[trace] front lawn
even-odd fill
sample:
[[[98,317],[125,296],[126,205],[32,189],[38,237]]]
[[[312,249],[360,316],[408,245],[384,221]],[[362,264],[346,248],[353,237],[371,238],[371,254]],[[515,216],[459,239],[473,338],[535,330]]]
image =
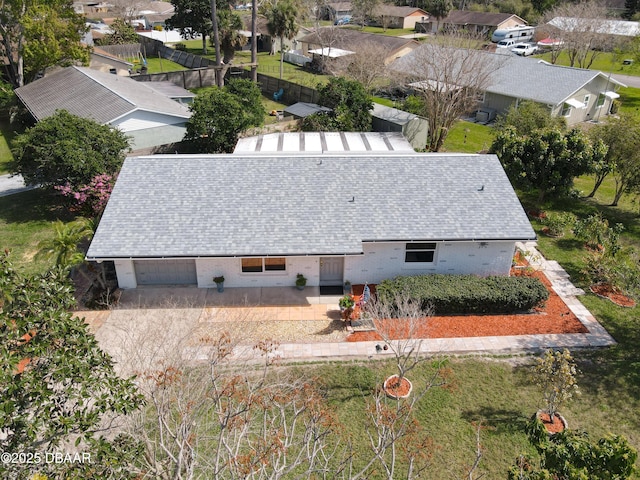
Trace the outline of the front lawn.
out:
[[[593,70],[599,70],[605,73],[616,73],[628,75],[640,76],[640,66],[635,62],[631,65],[623,65],[623,60],[627,58],[624,54],[618,54],[610,52],[600,52],[590,67]],[[567,53],[563,51],[558,57],[556,64],[559,65],[569,66],[570,62]],[[546,61],[551,62],[551,52],[536,55],[536,56]]]
[[[73,221],[73,216],[61,202],[61,197],[41,189],[36,189],[0,198],[0,248],[11,250],[14,266],[27,273],[37,273],[45,271],[51,266],[48,262],[35,257],[38,250],[38,242],[51,237],[53,233],[52,222],[58,219],[65,221]]]

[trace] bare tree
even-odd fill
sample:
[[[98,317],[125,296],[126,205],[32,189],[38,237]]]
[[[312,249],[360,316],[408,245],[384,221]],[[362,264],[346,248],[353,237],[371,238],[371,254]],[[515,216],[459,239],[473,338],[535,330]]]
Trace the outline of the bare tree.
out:
[[[405,82],[421,101],[422,107],[420,114],[428,119],[428,130],[426,150],[436,152],[441,149],[451,127],[457,119],[476,110],[479,96],[491,85],[491,74],[505,65],[508,56],[488,53],[477,49],[478,43],[476,37],[459,33],[455,35],[441,35],[435,38],[433,42],[422,45],[409,54],[397,60],[390,67],[405,77]]]
[[[588,69],[603,51],[612,50],[618,41],[607,29],[607,10],[605,6],[597,1],[589,0],[576,3],[561,3],[544,16],[547,23],[544,28],[550,31],[554,39],[562,42],[558,49],[566,52],[571,66]]]
[[[368,92],[372,91],[378,86],[384,83],[384,79],[388,78],[387,68],[385,61],[389,54],[389,50],[383,46],[370,43],[358,45],[358,51],[351,55],[340,57],[336,60],[335,65],[337,72],[345,76],[362,84]]]

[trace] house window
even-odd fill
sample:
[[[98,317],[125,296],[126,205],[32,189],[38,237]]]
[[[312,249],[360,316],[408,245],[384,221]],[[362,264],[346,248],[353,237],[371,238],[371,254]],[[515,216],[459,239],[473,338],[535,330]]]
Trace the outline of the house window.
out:
[[[241,260],[242,264],[242,273],[255,273],[275,271],[282,271],[286,270],[286,262],[284,257],[268,257],[266,258],[244,258]]]
[[[561,116],[565,117],[569,117],[571,113],[571,108],[572,108],[569,104],[565,103],[564,102],[561,112]]]
[[[603,94],[599,94],[598,97],[596,105],[598,109],[603,106],[604,106],[606,100],[606,96]]]
[[[286,270],[287,263],[283,257],[268,257],[264,258],[242,258],[242,273],[276,272]]]
[[[436,247],[436,243],[406,243],[405,263],[433,263]]]
[[[585,108],[588,108],[590,99],[590,95],[585,95],[583,103]]]

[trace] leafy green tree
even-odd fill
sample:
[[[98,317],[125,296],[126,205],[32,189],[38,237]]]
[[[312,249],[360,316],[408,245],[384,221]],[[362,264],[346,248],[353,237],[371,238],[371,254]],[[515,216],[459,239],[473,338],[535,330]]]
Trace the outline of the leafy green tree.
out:
[[[561,406],[573,397],[574,394],[579,394],[579,390],[576,379],[577,370],[575,362],[568,349],[557,351],[550,349],[545,352],[543,356],[536,359],[536,364],[533,369],[532,374],[533,381],[542,391],[545,404],[545,411],[552,420]]]
[[[215,87],[198,96],[190,106],[193,113],[187,124],[187,130],[184,140],[191,142],[193,148],[199,153],[230,153],[237,143],[238,135],[249,127],[258,125],[256,115],[257,107],[247,108],[249,98],[235,95],[224,88]]]
[[[104,173],[112,174],[118,172],[130,145],[125,134],[106,125],[101,125],[91,120],[78,117],[64,111],[59,111],[53,115],[42,120],[22,134],[15,137],[13,144],[14,161],[12,165],[12,172],[22,174],[27,185],[55,186],[69,184],[73,187],[89,184],[96,175]]]
[[[606,154],[597,168],[594,187],[589,197],[593,196],[606,177],[610,174],[615,178],[615,194],[611,206],[617,206],[622,195],[626,193],[640,193],[640,125],[634,116],[623,113],[617,118],[609,118],[606,123],[598,124],[590,133],[595,141],[600,141],[607,145],[608,149]]]
[[[280,65],[280,78],[283,79],[284,49],[284,38],[291,39],[298,33],[298,27],[296,21],[298,12],[294,3],[290,0],[282,0],[275,4],[271,9],[267,11],[267,27],[270,34],[280,39],[280,48],[281,52]]]
[[[69,268],[84,262],[84,253],[78,250],[78,245],[83,241],[92,238],[94,231],[91,221],[84,218],[78,218],[72,222],[66,223],[59,220],[53,223],[54,232],[54,236],[41,241],[38,245],[39,250],[38,255],[53,260],[55,265],[64,268]]]
[[[247,43],[247,38],[238,32],[243,28],[243,23],[241,17],[236,13],[232,11],[227,4],[224,8],[218,8],[217,12],[220,43],[220,47],[222,51],[224,64],[230,64],[235,56],[235,52],[241,47]]]
[[[549,437],[541,421],[534,417],[527,425],[527,432],[530,443],[535,447],[540,456],[539,463],[531,458],[523,456],[519,458],[515,465],[511,467],[508,473],[508,480],[578,480],[597,479],[622,480],[630,478],[636,470],[635,463],[637,456],[637,451],[632,447],[624,436],[608,434],[596,441],[591,440],[588,433],[566,430]]]
[[[0,53],[7,63],[8,80],[15,87],[19,87],[33,80],[38,73],[51,66],[59,64],[66,65],[76,62],[89,63],[89,47],[81,45],[80,41],[87,28],[84,23],[84,17],[75,13],[72,0],[6,0],[0,9]]]
[[[439,29],[439,24],[442,19],[448,16],[453,7],[451,0],[428,0],[426,3],[426,8],[429,13],[436,18],[437,23],[436,30],[437,32]]]
[[[101,45],[114,45],[135,44],[139,43],[139,38],[133,26],[120,18],[116,18],[110,26],[112,33],[105,35],[100,42]]]
[[[260,126],[264,123],[265,110],[261,100],[262,96],[261,90],[256,83],[246,79],[232,79],[226,86],[226,90],[235,96],[248,116],[248,120],[252,126]]]
[[[574,178],[592,171],[593,165],[604,157],[607,149],[602,142],[591,143],[586,135],[576,128],[566,132],[556,128],[547,128],[533,131],[526,135],[519,135],[514,126],[508,126],[498,132],[490,150],[497,154],[512,183],[519,187],[538,189],[538,201],[541,205],[547,193],[567,191],[573,184]]]
[[[171,0],[174,7],[174,13],[165,23],[167,28],[172,29],[178,29],[184,38],[192,39],[201,35],[203,54],[207,55],[207,38],[210,34],[212,29],[211,16],[211,6],[208,1],[196,0]]]
[[[553,117],[549,109],[545,106],[539,103],[530,101],[519,102],[517,107],[513,103],[510,107],[504,114],[499,116],[496,122],[496,127],[499,131],[507,126],[513,126],[518,135],[525,135],[532,131],[544,128],[557,128],[561,130],[566,130],[566,122],[564,117]]]
[[[319,104],[331,108],[333,112],[312,115],[306,118],[302,125],[302,130],[309,131],[319,130],[324,131],[370,131],[372,122],[370,111],[374,106],[365,88],[358,82],[342,77],[331,77],[326,84],[318,86]]]
[[[123,416],[137,409],[144,402],[132,380],[120,378],[115,372],[113,361],[100,347],[83,320],[74,316],[70,310],[75,304],[73,289],[64,270],[57,269],[31,277],[20,275],[13,268],[7,251],[0,255],[0,386],[0,451],[42,455],[40,463],[0,463],[0,477],[5,478],[30,478],[37,471],[56,478],[82,478],[82,474],[70,474],[71,465],[46,463],[43,458],[75,440],[76,451],[91,454],[91,461],[78,469],[88,469],[84,478],[96,478],[90,471],[102,471],[106,478],[131,478],[134,471],[133,466],[120,463],[129,459],[134,443],[122,436],[110,441],[97,434],[108,433],[109,429],[103,421]]]

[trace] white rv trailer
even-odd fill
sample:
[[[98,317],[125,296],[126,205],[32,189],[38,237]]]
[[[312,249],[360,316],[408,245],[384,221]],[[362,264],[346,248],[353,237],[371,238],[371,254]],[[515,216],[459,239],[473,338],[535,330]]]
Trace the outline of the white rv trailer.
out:
[[[535,27],[522,25],[501,29],[498,29],[493,32],[491,39],[492,42],[498,42],[502,40],[510,39],[514,39],[518,42],[524,42],[528,41],[532,39],[535,32]]]

